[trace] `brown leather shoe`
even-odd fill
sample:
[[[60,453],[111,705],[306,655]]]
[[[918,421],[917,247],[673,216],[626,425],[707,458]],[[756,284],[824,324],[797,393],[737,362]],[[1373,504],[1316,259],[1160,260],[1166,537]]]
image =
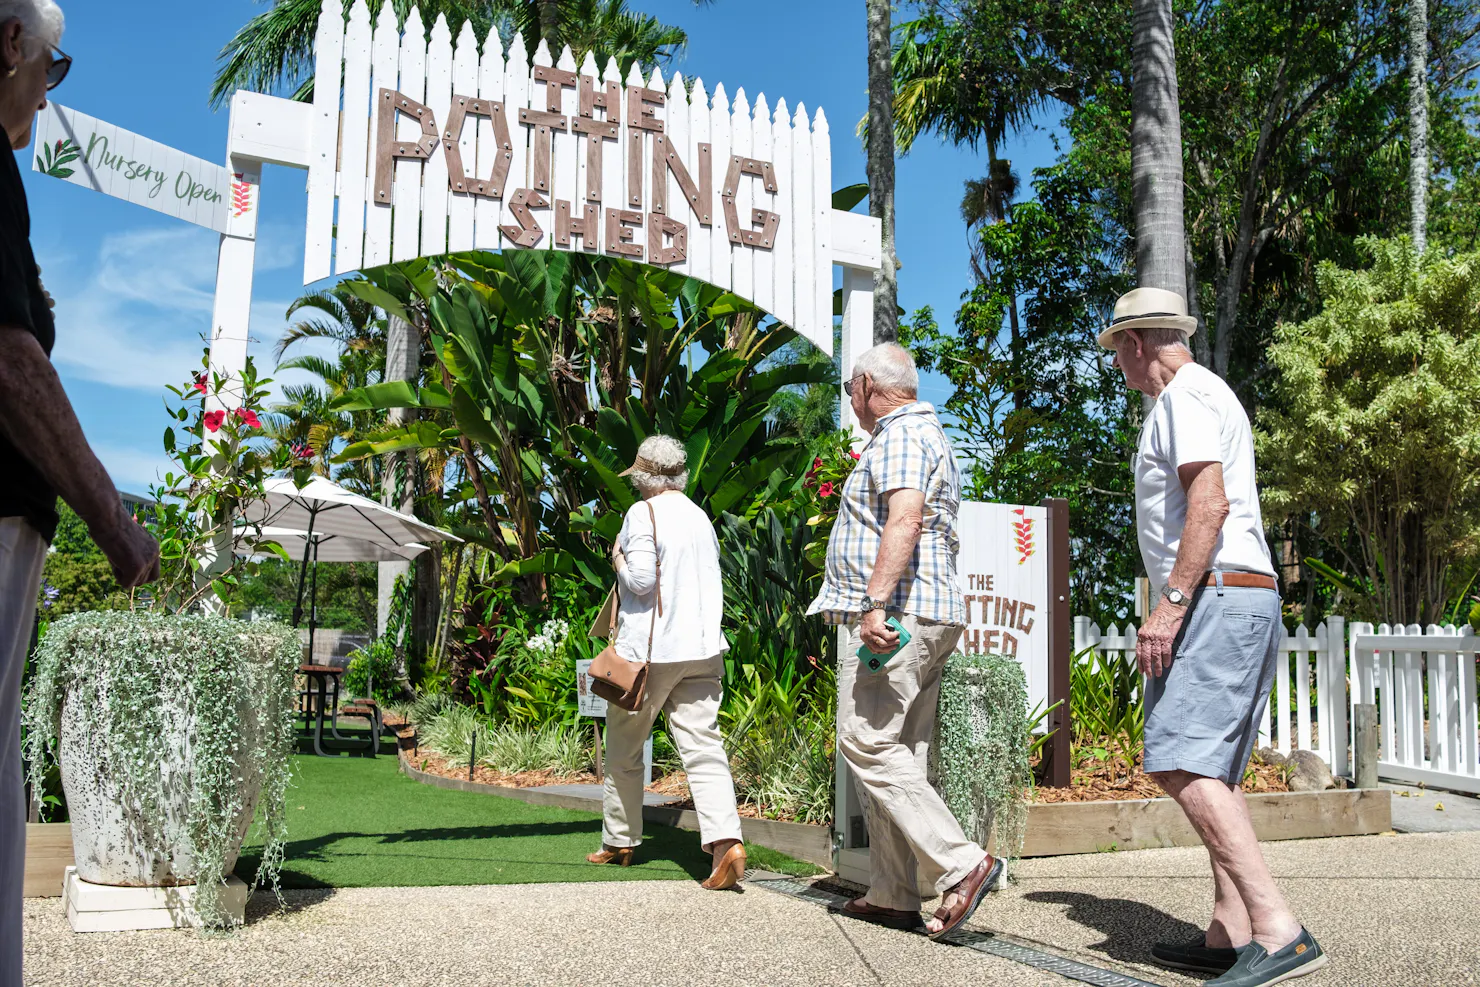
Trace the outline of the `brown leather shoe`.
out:
[[[743,843],[736,843],[727,850],[712,872],[709,878],[700,883],[702,887],[709,890],[724,890],[734,888],[744,876],[747,859]]]
[[[628,867],[633,863],[634,849],[630,847],[616,848],[603,845],[601,850],[587,855],[586,860],[594,864],[616,864],[623,867]]]
[[[973,914],[985,896],[996,884],[1004,868],[1003,861],[988,855],[958,883],[946,891],[945,895],[957,894],[959,900],[951,907],[942,906],[935,911],[933,918],[943,923],[942,928],[928,934],[931,939],[940,939],[962,926]]]

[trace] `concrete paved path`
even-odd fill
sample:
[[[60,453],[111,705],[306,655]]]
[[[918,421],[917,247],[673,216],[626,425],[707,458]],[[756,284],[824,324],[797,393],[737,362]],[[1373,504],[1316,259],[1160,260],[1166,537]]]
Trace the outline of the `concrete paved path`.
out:
[[[1480,831],[1480,798],[1449,792],[1383,782],[1382,787],[1392,791],[1391,808],[1393,829],[1404,833]]]
[[[753,886],[743,893],[709,893],[687,882],[349,890],[289,893],[290,911],[280,915],[263,895],[253,899],[247,927],[224,937],[175,932],[74,935],[57,898],[26,901],[26,983],[40,985],[338,985],[653,984],[676,985],[1059,985],[1072,981],[978,952],[836,918],[817,905]],[[1405,987],[1416,984],[1479,984],[1480,833],[1410,835],[1266,844],[1272,868],[1303,919],[1334,957],[1328,969],[1301,982],[1312,987]],[[1017,885],[989,899],[971,926],[1165,986],[1197,982],[1142,963],[1146,947],[1156,939],[1189,935],[1210,911],[1211,884],[1205,853],[1193,847],[1025,861]],[[610,944],[597,939],[601,928],[613,929]]]

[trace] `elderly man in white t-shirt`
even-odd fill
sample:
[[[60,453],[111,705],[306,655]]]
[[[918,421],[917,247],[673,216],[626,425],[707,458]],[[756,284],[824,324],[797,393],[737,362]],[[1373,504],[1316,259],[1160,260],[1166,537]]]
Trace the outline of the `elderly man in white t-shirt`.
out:
[[[1264,537],[1256,484],[1252,435],[1247,413],[1224,381],[1194,361],[1185,340],[1197,327],[1180,294],[1142,287],[1122,297],[1098,342],[1111,351],[1129,386],[1155,400],[1141,432],[1134,464],[1138,541],[1157,604],[1138,636],[1137,656],[1147,680],[1144,768],[1181,806],[1210,853],[1215,882],[1215,905],[1207,933],[1188,943],[1155,945],[1151,957],[1165,966],[1219,974],[1218,987],[1254,987],[1308,974],[1326,964],[1322,949],[1294,917],[1268,871],[1239,788],[1269,698],[1283,625],[1274,571]]]

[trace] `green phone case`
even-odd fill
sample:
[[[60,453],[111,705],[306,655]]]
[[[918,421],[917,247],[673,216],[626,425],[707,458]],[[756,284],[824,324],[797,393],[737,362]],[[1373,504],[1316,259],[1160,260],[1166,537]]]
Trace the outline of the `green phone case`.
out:
[[[899,634],[899,644],[892,650],[885,653],[875,653],[865,645],[861,646],[856,653],[862,665],[872,672],[876,672],[909,643],[911,636],[895,617],[891,617],[886,620],[886,626],[895,631]]]

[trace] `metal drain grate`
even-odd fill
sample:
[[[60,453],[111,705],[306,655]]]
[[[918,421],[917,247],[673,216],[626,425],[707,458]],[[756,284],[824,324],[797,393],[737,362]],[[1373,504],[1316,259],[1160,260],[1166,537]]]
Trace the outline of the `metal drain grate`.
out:
[[[947,936],[943,941],[1000,957],[1084,983],[1105,987],[1160,987],[1155,984],[1113,971],[1059,956],[994,934],[964,931]],[[824,906],[846,901],[846,897],[821,887],[790,879],[748,880],[750,886],[759,887]]]

